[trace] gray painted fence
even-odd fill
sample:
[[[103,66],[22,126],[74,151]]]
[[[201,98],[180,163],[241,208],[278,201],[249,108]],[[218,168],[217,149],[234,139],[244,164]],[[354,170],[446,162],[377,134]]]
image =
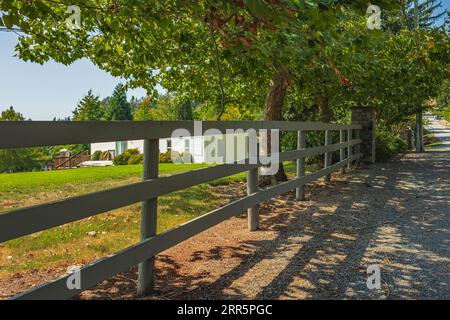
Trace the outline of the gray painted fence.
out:
[[[83,143],[146,139],[146,151],[144,162],[144,181],[108,190],[83,195],[60,201],[20,209],[0,214],[0,242],[6,241],[86,218],[142,201],[141,242],[124,250],[83,267],[81,271],[81,289],[69,289],[67,285],[68,275],[36,287],[17,295],[12,299],[67,299],[122,271],[139,264],[139,276],[138,293],[143,294],[150,292],[152,285],[154,256],[159,253],[231,217],[248,210],[249,230],[256,230],[258,226],[258,205],[279,195],[297,189],[297,200],[304,200],[304,185],[347,167],[362,157],[357,151],[361,140],[351,138],[357,136],[361,126],[302,122],[257,122],[253,121],[239,122],[202,122],[202,134],[209,129],[215,128],[224,132],[228,129],[261,129],[287,131],[297,131],[299,137],[298,150],[280,153],[280,161],[297,161],[297,175],[295,179],[261,190],[256,186],[258,164],[225,164],[192,171],[168,177],[158,177],[157,162],[157,139],[170,138],[174,130],[182,128],[189,130],[194,136],[194,122],[187,121],[149,122],[0,122],[0,149]],[[213,180],[233,175],[244,171],[248,171],[248,195],[191,221],[158,235],[155,234],[157,218],[157,197]],[[325,168],[305,176],[304,163],[305,156],[325,155]],[[305,135],[307,131],[326,131],[326,146],[306,148]],[[331,131],[340,131],[340,143],[332,144]],[[332,152],[340,151],[340,161],[332,165]],[[346,134],[348,141],[343,141]]]

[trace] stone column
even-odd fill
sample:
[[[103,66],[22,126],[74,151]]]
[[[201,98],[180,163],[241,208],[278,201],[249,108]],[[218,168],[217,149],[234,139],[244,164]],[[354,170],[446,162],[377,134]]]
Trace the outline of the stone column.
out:
[[[360,139],[362,140],[362,144],[360,146],[360,151],[363,155],[361,161],[368,163],[375,163],[375,139],[376,135],[375,131],[376,125],[376,111],[374,107],[352,107],[352,123],[355,124],[362,125],[362,129],[360,132]]]

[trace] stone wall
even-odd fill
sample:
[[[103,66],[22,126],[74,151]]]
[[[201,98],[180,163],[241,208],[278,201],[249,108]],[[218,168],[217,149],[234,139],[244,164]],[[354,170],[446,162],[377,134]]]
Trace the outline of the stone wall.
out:
[[[363,155],[362,162],[371,163],[375,163],[375,140],[376,134],[375,130],[376,126],[376,113],[375,108],[371,107],[353,107],[352,110],[352,123],[362,125],[362,129],[360,132],[360,139],[363,141],[360,147],[360,151]]]

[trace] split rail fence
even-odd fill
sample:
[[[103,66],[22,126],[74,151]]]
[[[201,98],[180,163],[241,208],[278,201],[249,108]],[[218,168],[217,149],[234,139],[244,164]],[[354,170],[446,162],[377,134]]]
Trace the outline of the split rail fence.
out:
[[[195,235],[247,210],[248,214],[248,225],[250,232],[258,228],[258,204],[295,189],[298,200],[304,200],[304,185],[323,177],[328,179],[332,173],[350,166],[361,158],[359,133],[362,126],[303,122],[262,122],[252,121],[202,122],[203,132],[209,129],[217,129],[225,133],[227,129],[243,129],[293,131],[298,133],[298,150],[280,153],[279,161],[297,161],[297,177],[291,180],[265,189],[258,189],[258,169],[261,164],[223,164],[165,177],[158,177],[159,139],[171,138],[173,131],[182,128],[194,133],[194,122],[189,121],[139,122],[0,122],[0,149],[19,148],[116,141],[144,140],[144,150],[143,181],[103,191],[83,195],[55,202],[17,209],[0,215],[0,243],[83,219],[136,203],[142,202],[141,217],[141,238],[140,242],[119,252],[85,266],[80,271],[81,289],[72,289],[67,286],[68,274],[16,295],[13,299],[67,299],[135,265],[139,265],[138,294],[144,294],[151,291],[152,286],[155,255],[180,243]],[[157,218],[157,197],[173,192],[232,175],[247,171],[248,195],[161,234],[156,234]],[[325,146],[306,148],[306,133],[312,131],[325,131]],[[312,173],[305,174],[305,157],[324,155],[324,168]],[[332,163],[332,154],[340,151],[339,162]],[[332,132],[339,132],[339,143],[333,143]]]

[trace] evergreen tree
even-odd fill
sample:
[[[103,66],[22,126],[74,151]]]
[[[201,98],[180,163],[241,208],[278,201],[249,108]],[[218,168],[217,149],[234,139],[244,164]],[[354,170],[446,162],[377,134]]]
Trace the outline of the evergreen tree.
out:
[[[121,84],[117,85],[109,102],[107,120],[111,121],[124,120],[132,120],[132,115],[131,104],[127,100],[126,91],[126,87]]]
[[[178,119],[181,120],[193,120],[193,110],[195,106],[195,103],[192,101],[184,101],[186,102],[182,102],[178,107]]]
[[[426,0],[419,3],[419,29],[429,29],[435,27],[435,23],[446,14],[446,10],[442,10],[442,2],[438,0]],[[414,4],[414,0],[403,0],[402,15],[404,26],[410,30],[414,30],[415,23]]]
[[[88,92],[78,104],[77,108],[73,112],[73,121],[99,121],[103,119],[104,115],[104,111],[98,96],[94,96],[91,89]]]
[[[134,96],[132,96],[130,102],[132,113],[134,114],[141,104],[143,102],[144,98],[137,98]]]

